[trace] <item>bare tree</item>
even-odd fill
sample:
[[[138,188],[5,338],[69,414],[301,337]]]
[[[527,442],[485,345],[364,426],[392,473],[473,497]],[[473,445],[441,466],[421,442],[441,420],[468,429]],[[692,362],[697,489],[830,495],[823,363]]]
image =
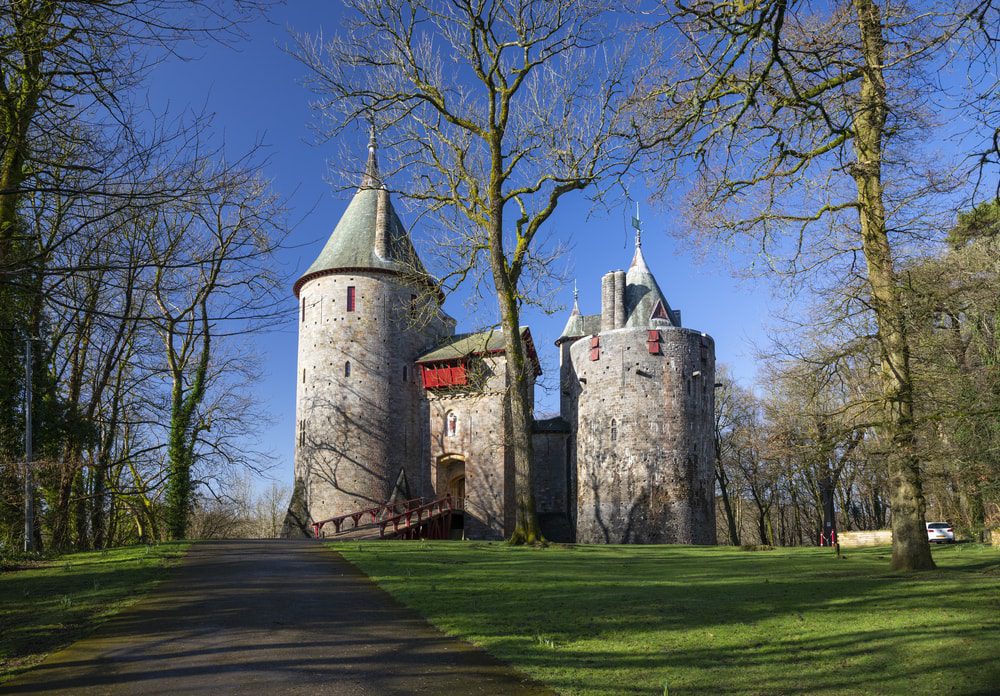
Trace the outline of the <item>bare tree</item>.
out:
[[[280,203],[263,182],[250,173],[227,169],[222,177],[225,184],[178,207],[165,210],[151,222],[146,240],[148,258],[155,260],[150,292],[160,313],[154,324],[164,346],[168,378],[171,385],[169,400],[167,524],[171,538],[185,538],[192,491],[192,470],[209,433],[218,425],[219,414],[205,408],[209,392],[248,359],[228,360],[214,343],[224,336],[245,333],[274,316],[281,279],[269,259],[283,236],[276,229],[281,218]]]
[[[345,33],[327,41],[322,35],[298,37],[295,55],[310,69],[309,83],[320,98],[315,105],[331,136],[345,132],[360,120],[375,118],[387,133],[399,163],[407,167],[412,185],[399,192],[464,231],[463,257],[450,275],[460,277],[486,265],[499,308],[509,374],[510,445],[514,454],[517,515],[511,541],[528,544],[541,539],[534,503],[532,480],[532,367],[520,338],[519,321],[528,276],[537,268],[539,232],[566,194],[597,186],[629,162],[631,148],[624,108],[633,88],[629,76],[637,58],[608,13],[611,4],[597,0],[483,2],[478,0],[441,3],[424,0],[349,0]]]
[[[892,567],[902,569],[934,568],[926,536],[913,396],[910,338],[898,274],[899,257],[932,234],[940,221],[926,214],[928,196],[946,193],[951,182],[914,159],[931,124],[927,117],[935,108],[928,95],[941,94],[925,76],[928,68],[948,59],[948,51],[970,26],[967,6],[941,13],[925,8],[858,0],[817,7],[770,0],[742,5],[709,1],[671,3],[666,25],[680,36],[677,71],[651,95],[646,109],[651,125],[645,143],[670,142],[670,164],[694,160],[697,173],[692,199],[693,222],[698,229],[718,235],[752,240],[758,258],[772,271],[791,275],[830,270],[832,260],[845,275],[861,278],[864,291],[855,302],[874,317],[881,375],[882,427],[886,436],[894,533]]]

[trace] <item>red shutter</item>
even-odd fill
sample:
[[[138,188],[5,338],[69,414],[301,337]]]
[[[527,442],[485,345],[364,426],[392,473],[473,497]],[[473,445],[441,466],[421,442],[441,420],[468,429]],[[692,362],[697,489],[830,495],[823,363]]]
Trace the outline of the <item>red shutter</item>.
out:
[[[647,344],[648,352],[653,355],[657,355],[661,354],[660,343],[660,334],[658,330],[649,330],[647,333]]]
[[[595,361],[599,360],[600,356],[600,337],[596,335],[591,337],[590,342],[590,360]]]
[[[461,386],[467,384],[467,373],[465,364],[460,362],[454,362],[421,367],[423,385],[425,389],[432,389],[442,387]]]

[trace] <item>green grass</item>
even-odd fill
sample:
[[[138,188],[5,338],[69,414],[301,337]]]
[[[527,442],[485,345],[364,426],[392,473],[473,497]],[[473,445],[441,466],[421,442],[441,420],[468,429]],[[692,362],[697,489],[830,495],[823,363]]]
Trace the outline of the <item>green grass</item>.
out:
[[[89,633],[98,625],[145,595],[162,579],[166,567],[176,562],[185,552],[187,543],[168,543],[155,546],[140,546],[65,555],[53,560],[39,562],[26,569],[0,573],[0,682],[43,659],[46,654],[69,644]]]
[[[888,548],[850,550],[839,560],[826,549],[806,548],[753,552],[721,547],[642,546],[518,548],[500,544],[443,542],[346,542],[330,544],[392,594],[448,633],[469,640],[565,694],[694,694],[741,693],[778,694],[1000,694],[1000,551],[974,544],[934,549],[938,571],[907,575],[888,571]]]

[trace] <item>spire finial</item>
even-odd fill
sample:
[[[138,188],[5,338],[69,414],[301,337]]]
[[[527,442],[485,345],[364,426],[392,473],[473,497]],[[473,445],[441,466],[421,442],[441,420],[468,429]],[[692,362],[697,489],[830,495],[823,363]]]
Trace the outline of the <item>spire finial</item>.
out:
[[[637,268],[648,272],[648,268],[642,254],[641,243],[641,231],[642,225],[639,216],[639,209],[638,202],[636,202],[636,210],[635,215],[632,219],[632,224],[635,230],[635,249],[633,258],[631,263],[630,268]]]
[[[574,301],[573,308],[571,314],[579,314],[578,297],[578,293],[577,282],[574,277],[573,297]]]
[[[637,250],[641,247],[641,223],[639,215],[639,204],[636,200],[636,211],[632,221],[632,225],[635,230],[635,246]]]
[[[376,130],[374,118],[369,119],[370,129],[370,136],[368,146],[368,156],[365,171],[361,183],[360,188],[380,188],[382,184],[378,169],[377,154],[377,145]]]

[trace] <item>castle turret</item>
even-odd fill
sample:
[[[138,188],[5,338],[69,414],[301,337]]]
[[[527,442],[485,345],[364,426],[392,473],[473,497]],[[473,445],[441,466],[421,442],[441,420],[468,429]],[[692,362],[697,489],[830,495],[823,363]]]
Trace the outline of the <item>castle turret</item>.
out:
[[[576,439],[577,541],[581,543],[715,543],[713,454],[714,376],[714,343],[708,335],[680,327],[680,313],[671,309],[643,257],[638,231],[635,253],[627,273],[609,272],[602,281],[602,311],[599,331],[572,342],[569,352],[570,367],[564,370],[565,380],[575,379],[575,383],[565,388],[572,403],[564,404],[564,419],[571,417]],[[583,322],[572,317],[563,334],[580,332]]]
[[[297,387],[296,487],[303,500],[294,501],[310,520],[298,520],[302,524],[361,509],[387,501],[401,485],[410,489],[402,493],[415,496],[429,494],[431,487],[424,463],[429,446],[420,408],[421,389],[413,360],[454,330],[449,318],[441,311],[438,288],[426,272],[397,213],[378,170],[374,131],[361,184],[315,262],[293,286],[299,301],[299,333]]]

